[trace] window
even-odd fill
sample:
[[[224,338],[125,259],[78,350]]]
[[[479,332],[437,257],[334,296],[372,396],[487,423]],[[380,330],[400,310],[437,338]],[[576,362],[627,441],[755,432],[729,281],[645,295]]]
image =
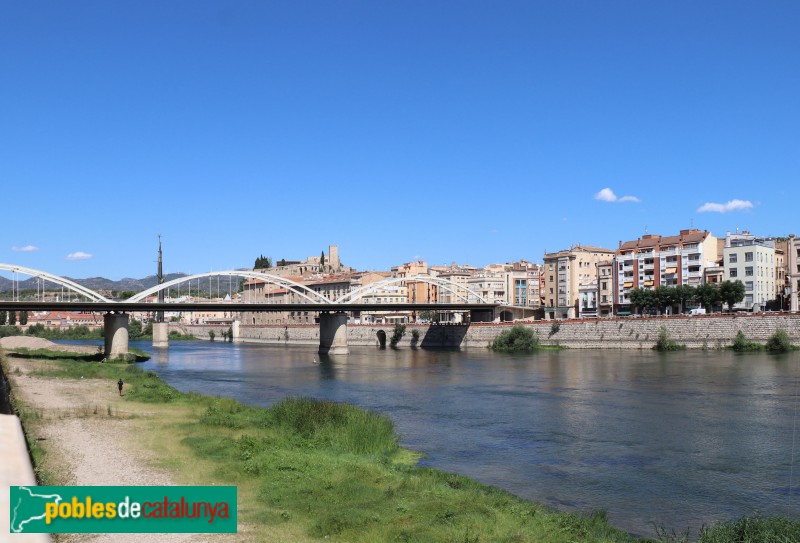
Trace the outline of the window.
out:
[[[738,269],[736,268],[731,268],[730,271],[730,277],[733,278],[738,277]]]
[[[601,284],[601,289],[606,290],[607,288],[607,282],[603,281]]]
[[[745,261],[748,262],[752,262],[753,260],[753,252],[746,252],[745,255]]]
[[[745,284],[745,290],[748,291],[752,291],[753,289],[753,281],[746,281]]]
[[[748,276],[753,276],[753,267],[751,266],[749,266],[745,268],[745,275]]]
[[[737,263],[738,257],[739,256],[735,253],[731,253],[729,256],[729,263]]]

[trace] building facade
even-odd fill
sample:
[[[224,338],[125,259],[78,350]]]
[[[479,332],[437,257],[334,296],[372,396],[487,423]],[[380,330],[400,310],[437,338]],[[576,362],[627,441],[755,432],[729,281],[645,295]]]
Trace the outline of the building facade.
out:
[[[576,318],[580,313],[580,289],[596,282],[599,264],[612,258],[614,254],[612,250],[603,248],[579,245],[569,249],[544,255],[544,267],[546,279],[547,291],[544,295],[544,315],[546,319]]]
[[[743,301],[735,305],[733,308],[753,310],[764,310],[768,301],[774,300],[775,290],[775,249],[773,240],[755,237],[746,232],[742,234],[727,234],[723,256],[724,264],[724,279],[730,281],[741,281],[745,286],[745,297]]]

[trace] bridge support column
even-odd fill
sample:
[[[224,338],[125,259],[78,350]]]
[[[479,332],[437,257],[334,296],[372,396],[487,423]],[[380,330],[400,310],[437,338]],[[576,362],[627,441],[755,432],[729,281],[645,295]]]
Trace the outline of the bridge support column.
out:
[[[129,335],[128,331],[129,315],[122,313],[106,313],[104,316],[105,356],[107,359],[125,356],[129,353]]]
[[[152,343],[153,347],[168,347],[169,343],[169,324],[165,322],[154,322],[152,326]]]
[[[236,318],[232,323],[231,327],[232,331],[233,338],[233,342],[239,342],[240,336],[240,321]]]
[[[336,355],[349,353],[347,334],[347,313],[320,313],[319,317],[320,331],[320,335],[319,354],[327,354]]]

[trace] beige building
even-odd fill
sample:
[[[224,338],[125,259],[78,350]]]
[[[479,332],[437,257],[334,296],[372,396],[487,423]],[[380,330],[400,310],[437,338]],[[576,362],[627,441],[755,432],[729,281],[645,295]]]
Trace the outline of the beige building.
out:
[[[591,286],[597,279],[598,265],[612,258],[615,252],[605,248],[578,245],[569,249],[544,255],[544,266],[547,290],[544,295],[544,310],[546,319],[576,318],[579,314],[581,287]]]
[[[611,259],[597,263],[598,275],[598,294],[599,298],[598,305],[598,317],[607,317],[613,315],[614,291],[613,270],[615,262]]]
[[[320,274],[333,273],[349,273],[353,272],[352,268],[342,265],[338,252],[338,246],[334,245],[330,245],[323,265],[321,256],[309,256],[303,261],[283,261],[282,265],[277,265],[281,262],[274,262],[271,268],[258,269],[254,270],[282,277],[307,277]]]

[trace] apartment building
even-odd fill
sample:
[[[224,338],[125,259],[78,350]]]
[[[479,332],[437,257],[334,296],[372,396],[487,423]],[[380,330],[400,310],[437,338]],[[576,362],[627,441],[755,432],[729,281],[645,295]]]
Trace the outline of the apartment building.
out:
[[[546,319],[575,318],[580,314],[580,294],[581,288],[596,282],[599,264],[613,258],[614,254],[613,250],[603,248],[578,245],[569,249],[544,255],[544,266],[547,290],[544,295],[544,311]]]
[[[505,265],[505,270],[501,273],[504,283],[504,289],[506,293],[506,301],[511,305],[536,308],[541,307],[539,282],[540,266],[536,264],[523,260]]]
[[[741,281],[745,286],[745,299],[733,308],[745,309],[765,309],[767,302],[774,299],[775,291],[775,250],[774,241],[770,239],[758,238],[746,231],[741,234],[732,234],[728,232],[726,236],[726,242],[723,255],[725,280],[734,281]]]
[[[649,234],[638,239],[624,242],[620,241],[614,260],[615,301],[616,315],[630,315],[630,291],[637,288],[653,289],[659,286],[696,285],[703,284],[705,268],[714,267],[720,257],[718,239],[707,231],[701,231],[697,229],[685,229],[675,236],[664,236]]]
[[[800,289],[800,239],[793,234],[788,237],[785,257],[786,263],[787,288],[790,299],[790,310],[794,312],[800,310],[800,305],[798,302],[798,296]]]

